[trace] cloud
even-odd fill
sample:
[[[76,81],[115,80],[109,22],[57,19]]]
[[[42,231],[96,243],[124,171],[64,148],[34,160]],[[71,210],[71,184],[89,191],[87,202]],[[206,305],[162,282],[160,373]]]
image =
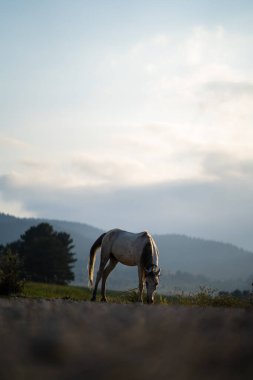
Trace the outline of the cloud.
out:
[[[45,119],[30,121],[29,142],[34,135],[34,148],[26,150],[26,144],[11,138],[2,138],[1,147],[5,144],[9,153],[8,160],[2,162],[1,193],[8,206],[17,201],[22,210],[46,217],[80,220],[105,228],[120,226],[130,230],[149,229],[155,232],[176,232],[231,241],[253,247],[250,226],[252,222],[251,196],[252,192],[253,91],[252,48],[253,37],[230,33],[222,27],[211,28],[197,27],[188,32],[177,35],[157,34],[116,50],[111,47],[103,50],[103,58],[94,63],[89,84],[93,91],[80,98],[81,108],[69,108],[52,116],[51,108]],[[12,154],[18,146],[19,155]],[[38,133],[34,125],[42,132]]]
[[[7,177],[0,177],[1,199],[9,204],[16,201],[26,213],[55,219],[56,218],[68,220],[82,221],[106,229],[120,227],[132,231],[147,229],[154,233],[179,233],[193,236],[230,242],[248,249],[253,249],[253,240],[251,230],[253,222],[253,208],[252,203],[253,177],[247,172],[252,170],[252,162],[240,162],[236,169],[240,176],[232,171],[233,163],[231,157],[221,157],[224,163],[220,172],[218,162],[212,169],[214,178],[207,180],[183,180],[166,182],[154,185],[136,186],[109,186],[105,184],[89,186],[63,187],[55,184],[50,187],[42,187],[38,184],[34,183],[21,186]]]
[[[0,177],[0,212],[17,216],[24,217],[35,217],[37,216],[36,211],[28,211],[26,203],[22,196],[17,198],[16,193],[16,188],[12,189],[13,184],[11,184],[7,177]],[[11,190],[11,189],[15,191],[10,195],[8,195],[8,191]],[[18,200],[16,199],[21,198]]]
[[[110,91],[111,96],[105,100],[107,109],[114,110],[113,115],[119,123],[118,129],[124,135],[130,134],[123,125],[122,120],[131,124],[160,125],[164,129],[170,129],[178,139],[201,145],[203,150],[207,144],[222,145],[225,150],[231,146],[231,150],[244,150],[246,144],[252,140],[252,121],[253,117],[252,94],[253,71],[248,62],[252,61],[253,55],[250,50],[253,40],[253,36],[230,33],[221,26],[213,28],[198,27],[193,28],[188,34],[174,35],[160,34],[138,42],[127,49],[115,52],[109,51],[100,74],[101,81],[100,85]],[[139,141],[147,139],[145,135],[141,136],[137,135]],[[112,111],[108,112],[112,119]]]
[[[30,146],[27,142],[19,139],[6,136],[0,136],[0,145],[1,149],[19,149],[24,150],[31,147]]]
[[[203,172],[211,178],[232,178],[240,180],[240,178],[253,178],[253,158],[247,159],[243,158],[243,159],[238,158],[230,154],[220,151],[211,151],[204,154],[202,162]]]
[[[96,185],[105,184],[113,184],[121,185],[129,182],[134,183],[138,182],[138,178],[143,170],[143,166],[138,160],[130,159],[123,158],[115,156],[111,156],[100,154],[80,154],[72,160],[72,165],[75,170],[77,170],[78,175],[81,176],[84,182],[82,183],[98,184]]]
[[[14,215],[18,217],[27,218],[33,218],[37,217],[37,214],[35,212],[29,211],[23,207],[23,205],[19,202],[12,201],[10,202],[6,202],[6,200],[4,200],[0,199],[0,212],[3,213],[11,215]]]
[[[216,95],[221,95],[225,98],[229,98],[232,96],[238,98],[242,97],[243,96],[249,96],[253,97],[253,83],[249,82],[243,82],[223,81],[225,82],[222,81],[218,82],[208,82],[205,86],[206,91],[212,93]]]

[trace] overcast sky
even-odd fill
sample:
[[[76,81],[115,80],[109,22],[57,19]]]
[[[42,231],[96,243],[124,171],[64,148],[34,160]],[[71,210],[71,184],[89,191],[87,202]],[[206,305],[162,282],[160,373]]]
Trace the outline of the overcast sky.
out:
[[[0,211],[18,216],[32,216],[85,222],[104,229],[119,227],[134,231],[147,229],[154,233],[179,233],[225,241],[253,250],[253,175],[253,2],[245,0],[127,0],[42,0],[0,0]]]

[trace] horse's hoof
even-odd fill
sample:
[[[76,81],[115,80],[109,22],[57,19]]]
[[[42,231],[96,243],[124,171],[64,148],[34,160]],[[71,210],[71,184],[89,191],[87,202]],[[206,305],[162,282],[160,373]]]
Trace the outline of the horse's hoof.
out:
[[[96,302],[96,297],[92,297],[90,301],[94,302],[95,300]]]
[[[101,302],[105,302],[106,304],[107,300],[106,298],[105,298],[101,298]]]

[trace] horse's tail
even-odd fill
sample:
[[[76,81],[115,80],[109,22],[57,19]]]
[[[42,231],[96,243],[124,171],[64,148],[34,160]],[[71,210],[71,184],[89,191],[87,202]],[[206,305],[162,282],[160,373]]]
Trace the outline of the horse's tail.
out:
[[[89,261],[88,267],[89,277],[89,281],[91,287],[93,284],[94,268],[95,264],[96,252],[101,246],[103,238],[106,234],[107,233],[103,233],[93,244],[90,250]]]

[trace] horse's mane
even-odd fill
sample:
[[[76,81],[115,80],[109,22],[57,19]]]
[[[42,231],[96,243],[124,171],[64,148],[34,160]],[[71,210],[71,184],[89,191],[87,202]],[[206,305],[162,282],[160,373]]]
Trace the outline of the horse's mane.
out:
[[[152,245],[150,239],[149,239],[145,245],[142,252],[141,259],[141,266],[144,268],[148,269],[153,266],[152,248]]]

